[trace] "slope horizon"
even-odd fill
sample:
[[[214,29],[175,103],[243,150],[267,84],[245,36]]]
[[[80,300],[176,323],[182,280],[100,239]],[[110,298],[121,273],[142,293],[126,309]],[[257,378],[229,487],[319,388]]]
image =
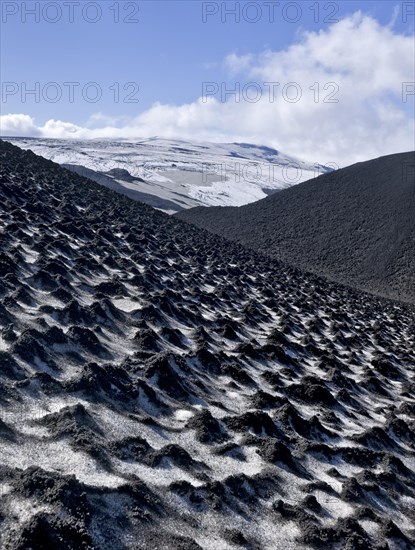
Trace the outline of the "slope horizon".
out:
[[[383,295],[411,301],[415,301],[415,251],[412,240],[415,236],[415,179],[414,175],[415,151],[384,156],[358,163],[298,184],[254,203],[238,207],[193,208],[175,215],[181,219],[193,224],[294,265],[347,284]]]

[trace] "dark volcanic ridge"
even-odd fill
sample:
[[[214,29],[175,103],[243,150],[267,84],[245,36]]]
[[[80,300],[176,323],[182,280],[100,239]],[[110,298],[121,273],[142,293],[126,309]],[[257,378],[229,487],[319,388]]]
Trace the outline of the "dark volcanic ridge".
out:
[[[415,313],[412,308],[323,281],[190,226],[63,169],[53,163],[0,140],[0,548],[5,549],[169,549],[173,550],[292,549],[411,549],[414,544],[415,461],[414,422]]]
[[[361,163],[329,173],[279,192],[260,201],[240,207],[198,207],[178,213],[179,218],[200,227],[300,268],[348,285],[383,296],[415,303],[415,152],[409,152],[387,156]]]

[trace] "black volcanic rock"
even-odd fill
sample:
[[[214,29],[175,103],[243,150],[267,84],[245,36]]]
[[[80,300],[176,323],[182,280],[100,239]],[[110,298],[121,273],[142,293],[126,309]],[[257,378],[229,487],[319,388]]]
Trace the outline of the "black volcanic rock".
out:
[[[116,179],[117,179],[128,182],[132,182],[137,180],[138,181],[143,182],[145,181],[141,178],[132,176],[127,170],[118,168],[115,168],[108,171],[107,174]]]
[[[260,411],[256,411],[252,412],[250,411],[238,416],[227,417],[225,420],[226,425],[231,429],[235,431],[243,432],[251,430],[258,435],[263,433],[269,436],[274,436],[277,432],[275,425],[271,418],[267,413]]]
[[[86,528],[78,522],[70,519],[57,519],[55,516],[41,512],[32,517],[28,524],[24,526],[19,538],[16,543],[18,548],[27,549],[36,547],[40,550],[46,550],[50,548],[58,548],[62,550],[72,550],[75,548],[83,548],[86,550],[95,550],[96,548]]]
[[[157,387],[164,391],[170,396],[179,400],[187,400],[190,396],[190,392],[186,380],[180,371],[181,371],[179,364],[183,364],[180,359],[177,364],[175,356],[163,353],[155,356],[147,361],[144,375],[146,379]]]
[[[10,353],[4,351],[0,351],[0,377],[10,378],[16,380],[21,380],[25,378],[25,370],[21,367]]]
[[[229,437],[225,430],[218,421],[212,415],[208,410],[205,409],[197,412],[187,423],[187,428],[196,430],[196,438],[203,443],[218,443],[224,441]]]
[[[13,353],[27,361],[32,361],[37,358],[46,362],[47,362],[49,354],[42,343],[42,334],[35,329],[25,329],[19,336],[13,344],[11,349]]]
[[[287,392],[290,397],[309,403],[315,403],[323,405],[330,406],[334,404],[335,400],[329,390],[325,387],[324,383],[320,382],[308,381],[304,378],[300,384],[292,384],[287,388]]]

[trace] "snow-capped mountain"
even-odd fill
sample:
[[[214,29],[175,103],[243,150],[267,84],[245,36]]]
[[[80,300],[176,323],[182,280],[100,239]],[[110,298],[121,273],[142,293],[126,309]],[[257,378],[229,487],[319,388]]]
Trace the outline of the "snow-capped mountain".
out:
[[[304,162],[267,147],[241,143],[224,144],[206,143],[192,143],[181,140],[171,140],[155,138],[134,141],[90,140],[85,141],[31,138],[12,138],[8,140],[24,149],[30,149],[35,153],[60,164],[116,191],[170,213],[197,206],[239,206],[259,200],[277,191],[310,179],[332,169],[317,163]]]

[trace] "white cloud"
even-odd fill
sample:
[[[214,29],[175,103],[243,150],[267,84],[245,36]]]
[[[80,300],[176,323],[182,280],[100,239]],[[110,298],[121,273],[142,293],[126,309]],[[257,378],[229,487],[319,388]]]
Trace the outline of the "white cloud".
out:
[[[401,9],[400,5],[398,4],[397,3],[394,7],[390,22],[389,21],[388,27],[392,29],[396,23],[398,19]]]
[[[224,66],[230,73],[232,75],[240,74],[248,70],[253,62],[254,56],[250,54],[239,56],[235,53],[232,53],[227,56],[224,61]]]
[[[125,116],[121,116],[115,117],[109,116],[102,112],[98,112],[91,115],[88,119],[86,123],[86,128],[98,128],[104,125],[109,126],[116,126],[125,125],[128,123],[129,117]]]
[[[402,101],[402,83],[414,81],[414,37],[395,33],[392,24],[382,26],[374,19],[358,12],[319,32],[305,32],[287,49],[240,56],[232,53],[223,62],[233,80],[228,79],[228,87],[233,89],[237,79],[242,87],[249,82],[279,82],[274,102],[270,101],[269,90],[265,89],[259,101],[255,103],[231,98],[223,102],[220,94],[205,101],[200,98],[191,103],[178,106],[156,103],[149,109],[127,123],[124,119],[112,119],[100,113],[92,116],[84,128],[67,122],[51,120],[42,126],[36,126],[33,119],[26,115],[7,115],[1,119],[1,135],[32,135],[50,137],[98,138],[102,137],[123,138],[146,137],[157,135],[161,137],[177,137],[199,141],[242,141],[273,146],[285,152],[313,162],[337,162],[340,166],[390,153],[414,149],[413,95],[405,105]],[[296,104],[285,101],[281,89],[289,82],[296,82],[301,88],[301,98]],[[329,103],[322,101],[336,90],[333,99],[338,99],[338,103]],[[309,88],[316,83],[319,87],[319,101],[315,103],[317,87]],[[324,86],[330,82],[336,84],[330,86],[324,91]]]
[[[0,135],[5,136],[36,136],[41,135],[39,131],[34,122],[33,117],[23,114],[11,114],[7,115],[0,116]]]

